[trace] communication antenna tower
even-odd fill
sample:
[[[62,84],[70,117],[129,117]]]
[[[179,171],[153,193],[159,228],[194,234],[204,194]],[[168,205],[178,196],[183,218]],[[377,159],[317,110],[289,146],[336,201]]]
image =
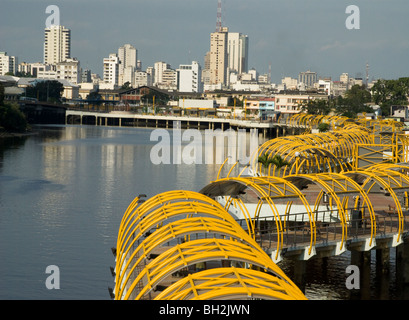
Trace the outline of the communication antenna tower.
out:
[[[366,87],[368,87],[369,79],[369,65],[367,61],[366,66]]]
[[[218,0],[217,18],[216,28],[216,32],[221,32],[222,28],[222,0]]]

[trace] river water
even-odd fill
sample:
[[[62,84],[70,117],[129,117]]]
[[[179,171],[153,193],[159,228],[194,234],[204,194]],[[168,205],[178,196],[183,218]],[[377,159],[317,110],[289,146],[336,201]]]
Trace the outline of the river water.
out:
[[[24,299],[45,299],[49,300],[68,299],[80,300],[85,299],[105,300],[110,298],[107,287],[113,287],[113,279],[109,267],[115,265],[111,250],[116,244],[116,238],[120,221],[127,207],[136,196],[143,193],[150,197],[162,192],[179,189],[197,191],[216,178],[220,164],[199,165],[179,164],[153,164],[150,158],[151,149],[157,142],[149,140],[153,129],[86,126],[35,126],[35,134],[27,138],[0,139],[0,300]],[[351,293],[345,286],[346,275],[345,270],[350,263],[348,253],[336,258],[310,260],[307,265],[306,294],[309,299],[343,300],[351,298]],[[360,297],[395,299],[393,263],[388,284],[379,282],[374,274],[367,292]],[[45,272],[48,266],[57,266],[59,271],[59,289],[47,289],[47,280],[56,273]],[[279,264],[291,278],[293,271],[293,264],[287,262]]]

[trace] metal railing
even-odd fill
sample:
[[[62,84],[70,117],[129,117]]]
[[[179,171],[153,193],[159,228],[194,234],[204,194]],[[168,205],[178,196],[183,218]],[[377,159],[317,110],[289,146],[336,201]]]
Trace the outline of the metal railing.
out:
[[[255,222],[256,228],[256,242],[265,250],[272,250],[276,249],[278,236],[282,239],[283,248],[292,249],[302,247],[307,247],[311,244],[311,236],[315,245],[326,245],[342,240],[343,234],[343,226],[346,231],[345,240],[352,240],[370,238],[373,229],[372,224],[375,224],[376,237],[384,237],[391,235],[398,234],[399,224],[399,216],[396,214],[376,214],[374,222],[372,222],[370,217],[354,217],[352,213],[353,209],[348,209],[348,218],[344,226],[340,218],[337,210],[314,212],[315,220],[312,224],[308,219],[308,214],[291,214],[281,217],[281,224],[277,222],[274,216],[258,218]],[[404,211],[405,220],[404,231],[409,232],[409,213]],[[246,220],[236,220],[242,228],[246,229],[247,225]],[[365,208],[361,208],[361,212],[365,212]]]

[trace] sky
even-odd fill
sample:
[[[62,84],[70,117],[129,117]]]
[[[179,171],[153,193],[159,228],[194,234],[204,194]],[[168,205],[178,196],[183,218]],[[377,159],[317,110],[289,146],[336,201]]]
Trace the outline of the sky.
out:
[[[336,81],[344,71],[353,77],[366,77],[366,63],[369,63],[369,79],[393,79],[409,76],[409,0],[222,0],[222,24],[232,32],[239,32],[249,36],[249,67],[254,68],[261,74],[268,73],[271,64],[272,81],[279,84],[286,75],[297,79],[299,72],[310,70],[317,72],[319,77],[330,77]],[[102,76],[103,59],[113,53],[117,53],[119,47],[128,43],[136,48],[144,70],[158,61],[165,61],[175,69],[181,64],[189,64],[196,60],[204,67],[204,57],[210,46],[210,33],[215,32],[217,17],[217,0],[42,0],[0,0],[0,50],[19,58],[19,62],[43,62],[44,29],[47,18],[46,8],[51,5],[57,5],[60,11],[60,23],[71,30],[71,56],[80,60],[82,67]],[[360,29],[347,29],[346,21],[358,16],[357,11],[346,13],[346,8],[354,4],[359,10],[359,17],[352,22]]]

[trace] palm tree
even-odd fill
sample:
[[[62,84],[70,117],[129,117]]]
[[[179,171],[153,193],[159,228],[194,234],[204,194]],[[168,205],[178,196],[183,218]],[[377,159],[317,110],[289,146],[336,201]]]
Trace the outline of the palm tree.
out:
[[[261,164],[265,167],[267,167],[271,164],[274,164],[277,169],[280,169],[281,167],[289,165],[289,162],[288,162],[281,157],[280,155],[276,155],[272,158],[269,158],[267,154],[263,154],[263,155],[258,157],[258,162],[263,163]]]
[[[275,155],[272,160],[272,163],[277,167],[275,168],[280,169],[282,167],[289,165],[289,162],[285,160],[279,155]]]
[[[260,164],[261,162],[264,167],[268,167],[272,162],[273,164],[273,159],[268,157],[267,153],[262,155],[258,157],[258,161]]]

